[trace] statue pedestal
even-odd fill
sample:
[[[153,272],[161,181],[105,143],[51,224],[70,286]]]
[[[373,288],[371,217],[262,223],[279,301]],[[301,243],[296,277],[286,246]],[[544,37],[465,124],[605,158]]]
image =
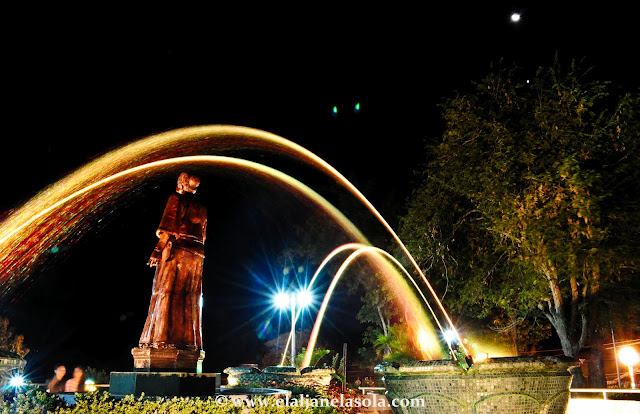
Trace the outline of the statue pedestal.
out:
[[[134,372],[169,372],[202,373],[202,362],[205,356],[205,352],[201,350],[184,350],[173,348],[164,348],[136,347],[131,350],[134,360]]]
[[[149,396],[206,396],[215,395],[220,387],[220,374],[211,373],[207,374],[202,374],[202,362],[206,352],[199,350],[184,350],[173,348],[162,348],[138,347],[131,350],[134,360],[134,372],[111,372],[109,392],[114,395],[133,395],[138,396],[142,394]]]
[[[111,372],[110,377],[110,382],[109,393],[118,396],[130,395],[139,396],[143,394],[146,396],[163,396],[167,397],[180,396],[212,396],[218,393],[220,388],[220,374],[216,373],[210,373],[202,374],[179,372]]]

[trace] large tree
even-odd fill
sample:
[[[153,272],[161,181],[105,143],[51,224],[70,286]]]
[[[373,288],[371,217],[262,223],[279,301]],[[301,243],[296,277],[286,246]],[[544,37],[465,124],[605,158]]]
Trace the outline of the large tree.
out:
[[[565,355],[573,357],[589,342],[592,347],[592,385],[603,386],[601,355],[604,332],[609,330],[616,313],[611,305],[614,298],[621,300],[637,288],[640,212],[639,182],[640,102],[637,93],[617,94],[609,83],[590,80],[589,74],[573,63],[564,71],[557,62],[552,67],[540,67],[534,76],[524,78],[516,68],[497,69],[476,85],[476,90],[447,100],[442,104],[446,128],[441,140],[428,148],[429,160],[424,170],[422,183],[410,199],[408,211],[401,224],[401,234],[426,271],[434,278],[441,274],[448,293],[444,300],[455,310],[485,318],[497,315],[514,323],[541,314],[553,327]],[[637,307],[637,300],[631,299],[627,305]]]

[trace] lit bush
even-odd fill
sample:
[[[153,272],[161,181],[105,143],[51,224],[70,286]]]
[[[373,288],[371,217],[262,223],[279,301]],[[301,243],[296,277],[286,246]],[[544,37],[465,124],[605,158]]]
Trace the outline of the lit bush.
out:
[[[66,407],[66,403],[61,399],[55,395],[40,390],[36,387],[28,387],[18,394],[17,395],[12,402],[5,402],[2,407],[2,414],[42,414],[53,413],[57,410]]]
[[[18,396],[12,403],[5,403],[2,409],[2,414],[152,414],[201,414],[228,413],[289,414],[311,413],[336,414],[340,412],[332,407],[283,407],[277,406],[273,397],[255,397],[255,408],[248,409],[246,403],[237,406],[232,402],[224,402],[216,401],[215,397],[197,398],[184,397],[180,398],[151,398],[128,396],[119,400],[114,398],[105,392],[76,394],[76,405],[68,406],[59,397],[37,390],[30,390]]]

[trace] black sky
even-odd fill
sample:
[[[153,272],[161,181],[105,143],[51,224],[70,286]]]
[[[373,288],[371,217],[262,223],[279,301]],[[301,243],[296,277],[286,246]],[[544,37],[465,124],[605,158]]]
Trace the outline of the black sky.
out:
[[[6,16],[11,28],[5,37],[3,89],[5,129],[3,133],[0,168],[7,184],[0,200],[0,211],[11,209],[97,155],[141,137],[179,127],[206,124],[236,124],[268,130],[311,149],[354,181],[394,224],[409,192],[414,170],[422,163],[424,141],[438,136],[443,131],[437,104],[456,90],[467,90],[489,70],[490,62],[516,63],[532,74],[537,66],[551,63],[557,51],[562,61],[584,58],[598,79],[611,80],[627,91],[639,87],[636,12],[624,3],[602,2],[590,7],[581,2],[461,3],[444,4],[426,3],[419,8],[365,3],[349,7],[334,3],[290,8],[214,5],[205,10],[154,6],[142,11],[129,9],[37,7]],[[32,286],[17,303],[2,305],[2,310],[26,336],[32,351],[30,366],[36,375],[48,375],[49,365],[58,360],[114,370],[130,369],[129,349],[136,343],[146,312],[153,273],[143,266],[154,243],[154,231],[175,178],[171,175],[150,187],[146,197],[131,197],[104,229],[93,231],[73,246],[61,246],[61,253],[35,274]],[[265,307],[246,288],[255,284],[251,273],[265,274],[286,241],[287,220],[304,222],[304,214],[277,217],[283,206],[304,210],[291,195],[270,194],[266,186],[233,175],[205,172],[213,189],[204,178],[200,195],[215,216],[207,247],[205,330],[206,369],[214,372],[230,364],[256,360],[259,347],[255,321],[238,330],[232,330]],[[359,329],[353,316],[359,301],[341,294],[332,309],[333,320],[345,320],[341,325],[327,326],[329,340],[357,345]],[[305,169],[288,166],[300,178],[326,189],[329,185]],[[514,10],[523,14],[517,25],[508,20]],[[360,102],[361,113],[353,113],[354,103]],[[374,223],[364,222],[362,226],[376,230]],[[339,115],[330,113],[335,104]]]

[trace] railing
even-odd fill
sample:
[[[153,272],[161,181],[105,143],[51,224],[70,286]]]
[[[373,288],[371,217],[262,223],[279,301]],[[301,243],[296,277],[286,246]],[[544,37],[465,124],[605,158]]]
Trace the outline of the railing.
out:
[[[46,390],[48,386],[48,383],[29,383],[28,385],[32,386],[36,386],[42,390]],[[108,388],[110,384],[106,383],[108,384],[85,384],[85,388],[88,386],[93,386],[97,388]]]
[[[635,394],[640,393],[640,389],[615,389],[583,388],[573,388],[569,390],[572,393],[599,393],[603,394],[604,400],[608,400],[607,394]],[[361,390],[364,396],[368,391],[383,391],[387,389],[384,387],[360,387],[357,389]]]
[[[604,400],[608,400],[607,394],[633,394],[640,393],[640,389],[625,389],[593,388],[571,388],[569,391],[572,393],[603,393]]]
[[[368,392],[366,391],[383,391],[387,389],[384,387],[360,387],[357,389],[361,390],[363,395],[364,395]]]

